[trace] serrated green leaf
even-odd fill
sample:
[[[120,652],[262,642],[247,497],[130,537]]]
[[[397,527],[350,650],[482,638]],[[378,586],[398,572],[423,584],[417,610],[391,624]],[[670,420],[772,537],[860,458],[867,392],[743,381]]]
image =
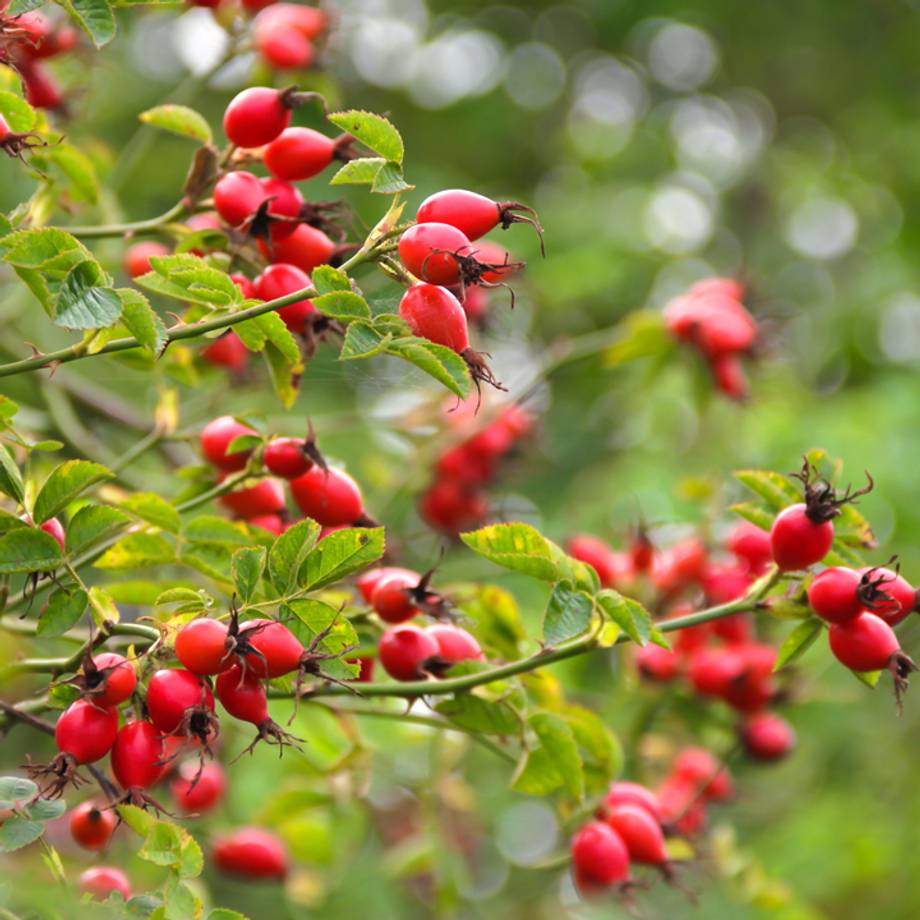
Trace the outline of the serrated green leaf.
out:
[[[4,810],[16,807],[21,803],[26,802],[38,793],[38,786],[32,781],[25,778],[13,776],[0,777],[0,809]]]
[[[32,516],[36,523],[40,524],[60,513],[78,496],[94,485],[113,477],[113,473],[102,465],[82,460],[71,460],[54,469],[46,480],[38,494],[33,509]]]
[[[773,671],[779,671],[788,664],[797,659],[811,646],[823,630],[823,622],[819,619],[814,617],[796,626],[780,645]]]
[[[112,325],[121,317],[122,300],[114,289],[109,286],[100,266],[95,261],[87,260],[76,265],[64,278],[54,303],[55,307],[54,323],[68,329],[100,329]]]
[[[619,775],[623,769],[625,757],[620,741],[600,717],[590,709],[580,706],[568,704],[558,713],[571,728],[577,744],[583,755],[584,763],[591,763],[603,771],[605,784]]]
[[[542,712],[530,716],[528,723],[539,743],[525,754],[516,771],[511,787],[518,791],[532,795],[544,795],[562,786],[573,798],[581,799],[584,791],[584,779],[582,762],[572,729],[561,717],[552,713]]]
[[[15,500],[18,504],[22,504],[24,500],[24,487],[21,472],[9,452],[6,445],[0,444],[0,490],[6,495]]]
[[[187,522],[182,532],[183,538],[190,542],[203,543],[214,543],[241,546],[249,546],[251,541],[243,526],[223,518],[212,515],[201,515]]]
[[[119,509],[106,506],[94,505],[84,505],[75,514],[66,527],[65,548],[68,555],[74,556],[120,531],[131,519]]]
[[[145,111],[139,115],[140,121],[180,136],[187,137],[205,143],[211,142],[212,134],[209,124],[203,116],[196,111],[186,106],[173,104],[165,104]]]
[[[42,823],[14,815],[4,821],[0,829],[0,852],[13,852],[34,842],[40,838],[44,832],[44,827]]]
[[[769,532],[772,526],[774,515],[760,505],[752,502],[735,503],[728,509],[763,530]]]
[[[352,291],[350,280],[346,273],[329,265],[319,265],[311,272],[311,281],[318,294],[321,295],[336,291]]]
[[[383,346],[385,352],[408,361],[443,384],[446,388],[462,399],[468,396],[472,387],[472,383],[466,362],[460,355],[448,348],[421,338],[410,337],[391,340]]]
[[[3,89],[0,93],[0,113],[4,118],[12,131],[19,133],[26,133],[34,130],[36,122],[36,112],[26,101],[14,93]]]
[[[389,161],[402,164],[404,153],[403,141],[395,126],[384,117],[357,109],[330,114],[328,120],[357,139],[362,144]]]
[[[555,585],[549,599],[543,622],[544,641],[549,646],[553,646],[565,640],[581,634],[588,628],[594,609],[594,600],[584,592],[576,590],[570,582],[562,581]]]
[[[354,159],[343,164],[330,180],[330,185],[371,185],[374,181],[378,172],[386,165],[387,161],[384,157],[368,157]]]
[[[347,651],[358,648],[359,640],[352,624],[337,610],[324,602],[313,599],[297,599],[282,608],[286,624],[305,647],[309,647],[321,633],[328,630],[314,650],[322,654],[340,656]],[[351,679],[358,675],[359,665],[350,664],[339,658],[332,658],[322,662],[323,670],[340,679]]]
[[[36,821],[46,821],[53,820],[60,817],[66,810],[66,803],[61,799],[51,800],[39,798],[27,806],[26,811],[30,819]]]
[[[404,178],[401,165],[397,163],[387,162],[377,172],[371,186],[371,191],[378,194],[393,195],[415,188],[415,186],[406,182]]]
[[[39,637],[48,638],[63,635],[77,623],[86,611],[88,603],[88,595],[81,589],[76,589],[69,591],[59,587],[51,595],[45,608],[40,612],[36,633]]]
[[[108,592],[97,586],[89,588],[88,599],[97,628],[108,622],[118,623],[120,619],[120,614],[113,598]]]
[[[257,588],[266,563],[267,554],[264,547],[242,548],[233,553],[231,565],[231,571],[237,592],[245,603],[249,601]]]
[[[346,322],[371,318],[371,310],[363,297],[351,291],[333,291],[312,298],[313,306],[326,316]]]
[[[390,340],[390,336],[381,334],[374,327],[367,323],[358,321],[349,323],[339,356],[339,360],[346,360],[368,358],[383,352]]]
[[[65,273],[78,264],[92,258],[91,253],[75,237],[63,230],[55,228],[35,228],[16,231],[3,238],[0,243],[5,250],[3,260],[18,268]]]
[[[27,527],[12,530],[0,537],[0,574],[10,574],[54,571],[62,564],[61,550],[56,538],[36,528]]]
[[[305,590],[314,590],[336,582],[378,560],[384,553],[384,527],[372,528],[351,528],[330,533],[309,551],[297,577],[299,585]]]
[[[114,14],[107,0],[59,0],[91,40],[97,49],[104,46],[114,38],[116,29]]]
[[[442,701],[435,705],[435,710],[459,727],[468,731],[502,735],[511,735],[519,732],[522,725],[520,716],[510,704],[504,701],[493,702],[470,693],[459,693],[451,698]]]
[[[524,523],[491,524],[478,530],[461,534],[462,541],[479,555],[505,568],[524,573],[545,581],[555,581],[558,577],[558,568],[554,560],[553,545],[532,526]]]
[[[136,493],[122,501],[120,507],[141,520],[174,534],[178,534],[181,527],[181,518],[173,505],[154,493]]]
[[[801,496],[798,490],[789,482],[787,478],[776,472],[768,470],[747,469],[734,472],[735,478],[765,501],[776,512],[791,504],[801,501]]]
[[[299,522],[277,537],[269,551],[268,565],[271,581],[277,591],[283,594],[288,593],[297,585],[297,576],[307,556],[315,545],[321,529],[319,524],[308,519]]]
[[[176,554],[174,546],[164,535],[156,533],[133,533],[125,536],[106,551],[94,564],[96,568],[107,570],[123,570],[158,565],[167,565],[175,562]]]
[[[605,614],[618,625],[623,632],[634,642],[640,645],[644,645],[649,641],[652,624],[650,615],[640,603],[630,598],[626,597],[611,589],[606,589],[598,593],[597,600]]]
[[[165,326],[144,295],[134,289],[120,288],[115,290],[122,303],[121,321],[142,347],[155,357],[160,355],[167,341],[167,332]]]
[[[146,837],[150,832],[156,823],[156,819],[153,815],[137,806],[126,804],[116,806],[124,823],[132,830],[141,836]]]
[[[269,341],[262,353],[268,367],[275,394],[283,406],[288,409],[293,405],[297,397],[300,379],[303,368],[301,361],[292,362]]]
[[[78,148],[66,143],[58,143],[42,151],[42,156],[47,160],[64,176],[70,195],[76,200],[96,204],[98,196],[98,179],[93,161]]]

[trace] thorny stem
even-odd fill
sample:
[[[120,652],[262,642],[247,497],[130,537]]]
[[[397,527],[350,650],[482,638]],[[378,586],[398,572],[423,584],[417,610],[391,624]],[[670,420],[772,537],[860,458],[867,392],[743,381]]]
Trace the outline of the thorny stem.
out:
[[[308,287],[248,308],[207,320],[189,324],[179,324],[166,331],[164,349],[174,342],[199,337],[209,332],[220,330],[299,301],[316,294],[312,287]],[[138,340],[133,336],[113,340],[97,351],[89,354],[82,343],[0,366],[0,377],[5,377],[74,361],[84,358],[113,353],[140,347]],[[364,262],[373,260],[378,252],[375,245],[356,253],[339,267],[346,271]]]

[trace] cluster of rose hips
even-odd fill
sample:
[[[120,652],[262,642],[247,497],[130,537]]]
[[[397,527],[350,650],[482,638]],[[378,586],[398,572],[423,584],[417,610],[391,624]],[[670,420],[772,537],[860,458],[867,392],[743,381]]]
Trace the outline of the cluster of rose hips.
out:
[[[614,782],[596,812],[595,819],[580,828],[571,840],[571,855],[574,880],[579,891],[586,896],[598,895],[617,888],[625,893],[632,880],[632,864],[655,867],[669,880],[674,879],[674,868],[667,854],[666,837],[670,833],[690,837],[700,832],[705,825],[707,804],[722,802],[732,797],[734,789],[729,770],[704,748],[690,747],[681,751],[675,759],[669,774],[655,791],[639,783],[627,781]]]
[[[740,716],[739,736],[749,756],[761,760],[775,760],[787,754],[794,746],[796,736],[786,721],[766,708],[778,695],[773,673],[777,652],[771,644],[756,639],[750,614],[740,613],[674,631],[671,650],[650,643],[635,650],[634,661],[641,676],[657,684],[684,680],[700,697],[721,700]],[[764,574],[772,560],[769,534],[747,522],[736,525],[725,541],[726,558],[712,558],[702,541],[693,536],[664,551],[657,551],[641,532],[627,552],[616,552],[596,537],[581,534],[570,541],[569,553],[594,567],[605,586],[634,591],[640,579],[646,579],[667,611],[666,618],[679,617],[692,613],[700,603],[715,605],[728,603],[744,596],[756,578]]]
[[[377,654],[381,664],[389,675],[399,681],[414,681],[440,677],[453,665],[466,660],[484,660],[483,652],[474,636],[461,627],[443,620],[450,616],[449,606],[445,599],[430,587],[432,571],[423,574],[401,567],[384,566],[370,570],[358,578],[356,586],[362,598],[387,626],[378,641]],[[373,659],[361,658],[361,681],[369,680],[372,672]],[[438,621],[423,628],[406,621],[425,614]]]
[[[52,21],[37,9],[16,16],[0,13],[0,62],[14,69],[21,76],[27,101],[36,108],[55,109],[60,107],[64,100],[62,91],[44,61],[74,49],[78,43],[78,32],[73,26]],[[0,8],[8,6],[4,1]]]
[[[483,357],[470,346],[468,319],[483,312],[482,288],[504,285],[507,277],[523,266],[523,262],[511,262],[508,252],[492,242],[475,242],[499,226],[506,229],[514,223],[525,222],[542,232],[531,208],[518,202],[493,200],[475,192],[458,189],[449,189],[435,193],[423,201],[416,212],[416,223],[401,235],[397,248],[403,266],[418,282],[411,285],[400,301],[399,312],[414,334],[451,349],[465,358],[475,382],[484,381],[499,387]]]
[[[427,524],[439,531],[452,535],[479,525],[490,516],[490,506],[486,487],[495,478],[500,463],[533,428],[534,416],[518,405],[512,404],[499,409],[483,425],[472,407],[465,405],[463,411],[451,412],[448,417],[452,427],[463,439],[443,452],[435,463],[433,480],[420,499],[420,511]]]
[[[294,501],[305,516],[313,519],[324,528],[323,536],[334,530],[353,525],[364,525],[371,522],[365,513],[362,494],[358,484],[343,470],[326,465],[311,439],[279,437],[268,441],[262,452],[262,462],[266,471],[273,476],[262,479],[254,486],[238,489],[221,496],[220,502],[240,519],[278,535],[290,526],[283,480],[287,482]],[[221,479],[245,468],[252,453],[252,448],[228,453],[228,448],[238,438],[259,435],[255,430],[228,415],[213,420],[204,427],[199,438],[204,458],[220,471]]]
[[[878,566],[856,570],[844,567],[831,567],[819,573],[808,587],[808,601],[814,612],[829,624],[828,636],[831,652],[843,665],[857,672],[891,671],[899,703],[914,664],[901,648],[893,627],[918,608],[916,591],[897,569]],[[770,534],[772,557],[779,570],[784,572],[805,570],[820,562],[830,552],[834,539],[833,519],[841,514],[840,507],[872,489],[871,476],[868,486],[852,494],[849,489],[839,499],[832,487],[819,477],[807,461],[796,477],[803,483],[805,501],[786,508],[775,519]]]
[[[667,329],[676,338],[690,344],[698,350],[709,365],[716,387],[729,397],[740,400],[746,398],[748,387],[741,357],[750,352],[757,338],[758,328],[755,320],[743,305],[744,287],[739,281],[725,278],[709,278],[695,283],[683,294],[671,300],[665,307],[664,316]]]

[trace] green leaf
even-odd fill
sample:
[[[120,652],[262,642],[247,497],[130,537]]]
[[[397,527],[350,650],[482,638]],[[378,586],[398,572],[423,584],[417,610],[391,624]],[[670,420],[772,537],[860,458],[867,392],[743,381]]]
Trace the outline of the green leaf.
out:
[[[252,541],[243,526],[223,518],[212,515],[201,515],[187,522],[183,530],[182,535],[187,541],[199,543],[214,543],[241,546],[249,546]]]
[[[0,808],[5,810],[16,807],[30,799],[38,793],[38,787],[33,781],[20,777],[6,776],[0,778]]]
[[[402,164],[404,152],[403,141],[398,131],[386,118],[366,111],[351,110],[330,114],[328,120],[354,137],[364,145],[387,160]]]
[[[111,8],[106,0],[59,0],[92,41],[96,48],[101,48],[113,39],[116,31],[114,15]]]
[[[517,734],[521,728],[521,718],[511,705],[504,701],[492,702],[470,693],[458,693],[453,697],[440,702],[433,708],[459,727],[469,731],[501,735]]]
[[[245,915],[236,911],[225,908],[215,908],[208,913],[206,920],[250,920]]]
[[[65,277],[55,301],[55,312],[54,323],[68,329],[99,329],[112,325],[121,317],[122,301],[116,291],[107,285],[105,276],[97,262],[87,260],[76,265]]]
[[[390,336],[381,333],[368,323],[357,321],[349,324],[346,333],[339,356],[339,360],[346,360],[368,358],[383,352],[390,340]]]
[[[122,308],[121,322],[142,347],[155,357],[160,355],[167,341],[167,331],[162,321],[143,294],[131,288],[118,288],[115,293],[121,298]]]
[[[251,599],[257,587],[265,566],[267,553],[264,547],[242,548],[234,553],[231,564],[231,571],[237,592],[246,603]]]
[[[256,324],[267,342],[271,343],[280,354],[292,367],[297,368],[302,367],[302,357],[299,344],[284,322],[280,315],[275,311],[270,311],[259,316],[250,321]]]
[[[558,576],[558,568],[554,560],[554,545],[530,525],[522,523],[492,524],[475,531],[461,534],[461,538],[474,552],[507,569],[524,573],[545,581],[555,581]]]
[[[80,588],[69,591],[59,587],[51,595],[46,606],[40,613],[36,633],[39,637],[49,638],[63,635],[77,623],[86,611],[88,603],[88,595]]]
[[[171,542],[163,534],[147,533],[133,533],[125,536],[112,546],[95,563],[95,567],[108,570],[120,570],[159,565],[168,565],[176,562],[176,552]]]
[[[212,141],[212,133],[209,125],[205,118],[196,111],[185,106],[173,104],[166,104],[147,110],[140,114],[139,118],[141,122],[167,131],[177,135],[208,143]]]
[[[145,837],[150,833],[156,823],[156,819],[153,815],[137,806],[126,804],[116,806],[124,823],[136,833]]]
[[[384,527],[372,528],[351,528],[330,533],[310,550],[299,572],[298,581],[304,590],[315,590],[338,581],[350,574],[368,566],[382,556],[385,548]]]
[[[27,102],[14,93],[3,89],[0,93],[0,114],[4,117],[12,131],[19,133],[26,133],[34,130],[36,122],[36,112]]]
[[[24,487],[21,473],[5,445],[0,444],[0,490],[19,504],[24,502]]]
[[[797,625],[781,644],[778,651],[776,662],[773,669],[775,673],[791,662],[797,659],[812,645],[823,630],[823,625],[820,619],[814,617]]]
[[[766,501],[773,510],[778,511],[791,504],[801,501],[801,496],[798,490],[782,475],[773,471],[765,470],[739,470],[733,475],[745,486]]]
[[[652,623],[649,613],[640,603],[630,598],[626,597],[611,589],[605,589],[597,594],[597,601],[606,615],[617,624],[624,633],[634,642],[641,646],[647,644],[650,638]]]
[[[431,342],[423,338],[407,337],[392,340],[386,344],[383,350],[387,353],[401,358],[411,363],[441,383],[448,389],[463,400],[469,395],[472,385],[467,364],[461,356],[447,347]]]
[[[44,827],[42,823],[26,819],[15,814],[4,821],[0,829],[0,852],[11,852],[19,849],[38,840],[44,832]]]
[[[159,819],[148,832],[144,843],[137,855],[141,858],[156,865],[174,867],[179,865],[182,843],[182,839],[179,826]]]
[[[851,669],[850,673],[858,680],[866,686],[872,689],[877,685],[881,676],[885,672],[881,671],[860,672]]]
[[[386,162],[377,172],[371,187],[371,191],[378,194],[393,195],[415,188],[415,186],[405,181],[401,165],[393,162]]]
[[[68,556],[74,556],[86,549],[119,532],[131,520],[128,516],[116,508],[98,505],[84,505],[74,515],[66,527],[65,546]]]
[[[527,636],[516,599],[510,592],[492,585],[477,585],[472,590],[476,592],[472,599],[460,599],[459,606],[464,617],[472,622],[472,631],[482,645],[497,652],[502,659],[514,660],[520,657],[520,645]]]
[[[523,793],[533,795],[544,795],[562,786],[573,798],[581,799],[584,791],[584,779],[582,762],[572,729],[560,716],[544,711],[531,716],[527,722],[539,741],[538,746],[528,751],[521,760],[512,783],[512,788]]]
[[[674,349],[674,343],[667,331],[660,310],[638,310],[629,314],[618,326],[619,338],[602,353],[604,367],[618,367],[635,360],[645,358],[662,358]]]
[[[370,308],[363,297],[351,291],[332,291],[310,299],[314,307],[328,317],[346,322],[370,318],[371,314]]]
[[[4,261],[19,268],[58,272],[63,274],[84,261],[92,259],[91,252],[74,237],[64,230],[53,228],[35,228],[11,233],[0,241],[5,250]]]
[[[54,469],[43,485],[36,499],[32,514],[35,523],[40,524],[60,513],[79,495],[98,483],[112,478],[114,474],[102,465],[82,460],[71,460]]]
[[[208,306],[232,306],[240,303],[243,299],[240,289],[225,272],[211,266],[201,257],[188,253],[159,256],[151,258],[151,271],[134,279],[134,283],[146,289],[172,298]]]
[[[359,640],[352,624],[337,610],[324,602],[313,599],[297,599],[282,608],[283,615],[292,614],[296,619],[286,621],[288,626],[305,646],[311,645],[318,635],[328,629],[327,633],[317,646],[315,651],[340,657],[346,650],[358,648]],[[349,664],[343,660],[332,659],[322,662],[323,669],[342,680],[356,677],[360,666]]]
[[[302,361],[292,362],[280,351],[270,343],[267,344],[263,354],[266,361],[276,396],[284,407],[288,409],[293,405],[297,397],[300,378],[303,368]]]
[[[365,158],[357,158],[343,164],[330,180],[330,185],[372,185],[376,178],[379,171],[388,163],[384,157],[367,157]]]
[[[329,265],[319,265],[311,272],[311,282],[319,295],[337,291],[352,291],[351,283],[346,273]]]
[[[120,614],[113,598],[108,592],[97,586],[89,588],[88,598],[93,617],[98,628],[107,622],[119,622]]]
[[[603,772],[605,784],[619,775],[623,769],[625,757],[621,743],[616,736],[596,713],[584,707],[570,704],[565,706],[559,713],[571,729],[579,749],[583,752],[585,764],[591,763]]]
[[[0,537],[0,574],[43,572],[53,571],[61,565],[62,561],[60,546],[54,537],[36,528],[27,527],[12,530]]]
[[[65,802],[61,799],[53,800],[43,799],[39,798],[30,804],[26,809],[29,818],[36,821],[47,821],[57,819],[65,812],[67,807]]]
[[[174,534],[178,534],[181,528],[181,522],[180,515],[173,505],[154,493],[135,493],[123,501],[120,507],[142,520],[152,525]]]
[[[93,161],[79,149],[67,143],[58,143],[42,151],[42,155],[64,176],[70,195],[76,200],[96,204],[98,196],[98,179]]]
[[[544,641],[549,646],[553,646],[565,640],[581,634],[588,628],[594,609],[594,600],[585,592],[576,590],[570,581],[562,581],[555,585],[549,599],[543,622]]]
[[[305,559],[316,543],[321,529],[317,522],[307,519],[297,523],[276,538],[269,552],[268,564],[271,581],[277,591],[283,594],[289,593],[297,584],[297,576]]]
[[[753,502],[747,502],[733,504],[729,510],[743,518],[763,530],[769,532],[772,526],[774,515],[765,509],[760,505]]]

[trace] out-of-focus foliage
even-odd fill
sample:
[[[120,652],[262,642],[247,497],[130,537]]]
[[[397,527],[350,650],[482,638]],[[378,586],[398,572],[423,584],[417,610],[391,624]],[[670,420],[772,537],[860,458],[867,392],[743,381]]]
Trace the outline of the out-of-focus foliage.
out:
[[[512,391],[525,386],[553,341],[611,325],[639,308],[657,308],[692,281],[711,274],[740,275],[750,286],[749,304],[768,331],[747,406],[711,397],[704,370],[687,354],[620,365],[609,354],[562,366],[533,399],[544,412],[541,435],[509,468],[498,489],[503,515],[532,521],[559,541],[576,529],[621,536],[640,514],[665,538],[740,497],[728,483],[735,467],[795,468],[803,451],[820,444],[855,472],[870,468],[880,487],[862,502],[883,546],[897,546],[907,573],[920,573],[920,512],[915,471],[920,442],[915,408],[920,397],[920,217],[920,117],[913,85],[920,31],[915,2],[742,5],[726,1],[510,3],[341,0],[325,72],[304,75],[301,85],[328,93],[332,106],[387,111],[406,137],[412,205],[434,189],[456,186],[535,203],[546,231],[547,260],[522,230],[508,244],[529,262],[513,314],[498,295],[484,342]],[[464,779],[452,769],[467,744],[423,727],[365,720],[359,735],[320,709],[305,707],[295,733],[309,739],[303,758],[248,757],[230,769],[233,792],[213,826],[255,821],[277,826],[301,865],[283,893],[205,875],[215,902],[254,917],[625,917],[621,908],[579,906],[567,879],[530,868],[558,851],[568,833],[544,803],[507,791],[507,765],[478,749]],[[913,699],[897,722],[887,695],[869,692],[838,668],[821,643],[806,653],[790,716],[800,737],[796,754],[776,769],[738,766],[739,796],[711,837],[712,875],[687,875],[704,917],[914,918],[920,910],[912,853],[920,799],[914,776],[920,708]],[[188,69],[204,69],[216,39],[207,9],[141,8],[119,12],[120,38],[96,56],[61,63],[61,78],[75,89],[65,134],[96,163],[103,219],[142,218],[172,206],[186,173],[188,142],[137,125],[137,114],[163,101],[192,103],[214,123],[249,70],[235,66],[203,86]],[[424,383],[401,386],[403,370],[378,362],[340,366],[322,352],[308,365],[295,407],[283,415],[267,389],[222,386],[215,372],[184,393],[186,430],[217,413],[260,411],[270,429],[295,434],[310,415],[328,454],[346,459],[406,560],[425,568],[440,544],[417,519],[414,500],[430,473],[409,447],[425,437],[387,424]],[[685,723],[668,714],[639,751],[631,741],[660,704],[661,692],[635,685],[613,651],[561,666],[544,681],[564,680],[621,735],[632,775],[654,775]],[[12,282],[2,291],[3,353],[24,339],[54,346],[44,317]],[[12,380],[7,390],[37,431],[63,421],[46,377]],[[149,413],[157,400],[145,377],[121,366],[96,380],[89,362],[54,377],[111,386]],[[12,883],[59,916],[73,916],[66,895],[51,888],[39,852]],[[110,418],[66,419],[72,446],[89,437],[117,455],[131,443]],[[645,898],[649,916],[690,916],[693,909],[679,892],[657,890]],[[0,210],[23,199],[24,172],[12,161],[0,164]],[[459,551],[445,559],[443,580],[469,580],[487,571],[484,564]],[[176,486],[153,458],[143,458],[132,475],[168,495]],[[539,629],[539,611],[527,608],[529,585],[509,574],[496,580],[516,592],[531,636]],[[4,741],[3,768],[18,763],[27,741],[21,731]],[[140,887],[161,883],[160,871],[137,860],[129,866]],[[93,249],[116,272],[125,244],[106,240]],[[464,854],[456,843],[486,826],[488,847]],[[362,222],[378,218],[366,195],[353,195]],[[914,649],[920,629],[908,620],[902,643]],[[62,829],[54,842],[79,866]]]

